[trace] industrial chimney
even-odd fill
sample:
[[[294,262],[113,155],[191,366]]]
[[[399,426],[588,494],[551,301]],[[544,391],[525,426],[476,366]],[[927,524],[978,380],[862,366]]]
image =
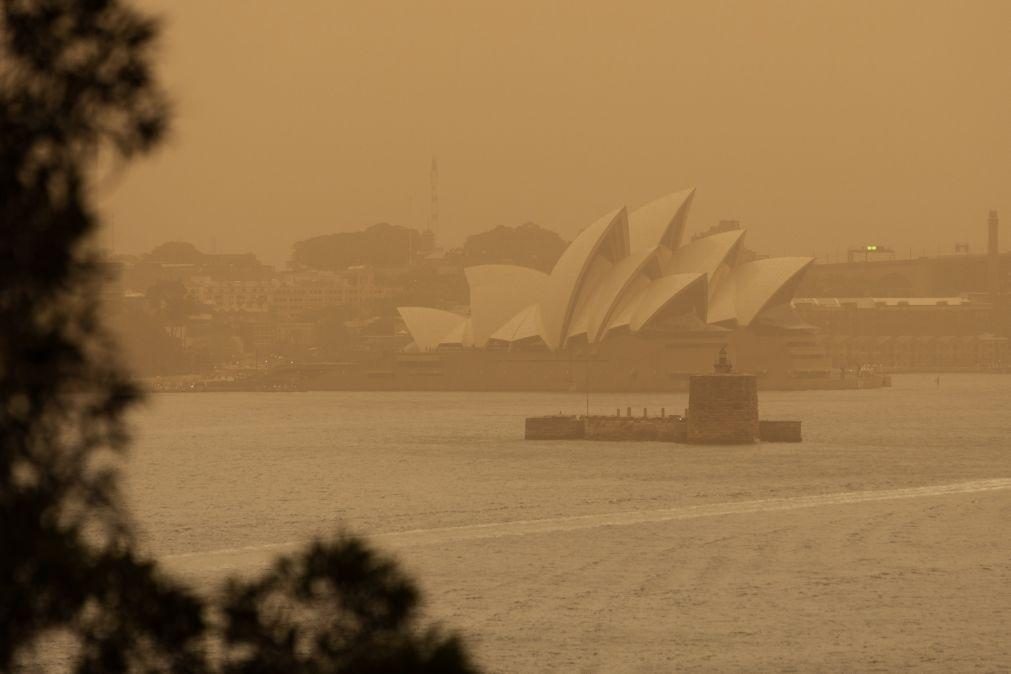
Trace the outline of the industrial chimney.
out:
[[[991,316],[992,330],[996,333],[1000,332],[1001,323],[1000,268],[999,245],[999,223],[997,211],[990,210],[988,220],[988,236],[987,259],[987,290],[991,306]]]

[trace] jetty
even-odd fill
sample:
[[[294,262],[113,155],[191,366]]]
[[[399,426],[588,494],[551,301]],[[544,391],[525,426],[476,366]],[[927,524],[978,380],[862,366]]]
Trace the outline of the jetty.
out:
[[[528,417],[525,423],[525,438],[529,440],[565,440],[662,441],[697,445],[730,444],[748,444],[758,442],[801,442],[801,421],[791,420],[760,420],[758,409],[757,377],[752,374],[734,372],[723,348],[712,374],[691,375],[689,379],[689,404],[684,415],[667,415],[664,407],[658,415],[650,416],[647,409],[643,409],[641,416],[633,416],[632,407],[626,407],[625,415],[619,407],[614,415],[559,415]]]

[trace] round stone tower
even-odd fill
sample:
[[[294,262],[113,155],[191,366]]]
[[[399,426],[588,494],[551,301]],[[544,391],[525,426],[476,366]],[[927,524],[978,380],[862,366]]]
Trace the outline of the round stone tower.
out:
[[[689,376],[689,402],[687,422],[687,441],[691,444],[744,444],[756,442],[759,438],[759,427],[757,381],[755,375],[734,373],[725,346],[720,352],[713,374]]]

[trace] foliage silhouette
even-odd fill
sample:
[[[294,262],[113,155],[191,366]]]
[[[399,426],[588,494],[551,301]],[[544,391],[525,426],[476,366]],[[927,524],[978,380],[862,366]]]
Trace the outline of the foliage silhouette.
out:
[[[446,637],[433,628],[421,629],[416,626],[419,593],[411,580],[390,560],[377,555],[360,540],[346,534],[329,543],[316,542],[296,558],[282,558],[256,582],[228,582],[221,605],[227,619],[225,672],[239,674],[286,671],[367,673],[392,671],[434,672],[457,672],[472,671],[459,638]]]
[[[467,266],[486,264],[511,264],[529,267],[549,273],[568,245],[558,234],[531,222],[527,222],[516,227],[498,226],[490,230],[469,236],[462,247],[463,263]]]
[[[421,233],[412,229],[386,223],[377,223],[358,231],[344,232],[322,235],[299,241],[294,244],[291,262],[294,268],[339,271],[355,265],[390,266],[406,266],[423,253]]]
[[[147,668],[156,662],[182,670],[202,660],[200,638],[205,626],[201,601],[137,558],[107,452],[122,452],[127,441],[121,414],[138,394],[117,362],[111,341],[99,322],[97,300],[102,268],[87,239],[97,223],[87,199],[87,169],[100,151],[109,151],[121,161],[151,150],[164,131],[168,113],[163,94],[151,83],[149,55],[156,32],[156,23],[116,2],[3,1],[0,40],[0,255],[5,261],[0,270],[0,518],[0,669],[9,669],[17,652],[49,629],[70,629],[82,644],[77,664],[79,671],[110,671],[131,666]]]
[[[181,671],[473,671],[458,639],[418,626],[418,592],[391,562],[374,555],[363,542],[348,536],[310,546],[304,553],[280,562],[259,580],[229,582],[220,607],[186,588],[137,552],[131,522],[123,506],[115,467],[129,443],[122,414],[139,398],[101,321],[98,300],[104,270],[90,240],[99,222],[89,199],[89,177],[99,156],[122,163],[153,150],[166,131],[169,114],[165,96],[153,80],[151,62],[158,24],[122,0],[0,0],[0,233],[0,474],[0,671],[10,671],[52,632],[69,633],[76,645],[68,656],[78,672]],[[221,645],[223,656],[208,657],[208,642]]]

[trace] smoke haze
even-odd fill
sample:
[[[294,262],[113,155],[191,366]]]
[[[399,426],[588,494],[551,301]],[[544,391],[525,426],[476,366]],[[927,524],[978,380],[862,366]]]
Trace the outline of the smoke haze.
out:
[[[721,218],[741,219],[753,246],[773,254],[824,254],[873,239],[916,254],[966,239],[981,251],[987,208],[1011,212],[1011,49],[1006,38],[1011,3],[1003,2],[589,2],[299,2],[151,0],[143,4],[164,16],[163,73],[177,104],[174,137],[158,157],[137,168],[103,195],[113,248],[136,253],[167,239],[189,240],[204,248],[254,252],[272,264],[282,263],[295,239],[384,221],[421,228],[429,219],[429,160],[437,154],[440,165],[441,242],[449,246],[492,226],[533,220],[570,238],[595,217],[620,204],[632,206],[687,185],[699,188],[689,225],[692,232]]]

